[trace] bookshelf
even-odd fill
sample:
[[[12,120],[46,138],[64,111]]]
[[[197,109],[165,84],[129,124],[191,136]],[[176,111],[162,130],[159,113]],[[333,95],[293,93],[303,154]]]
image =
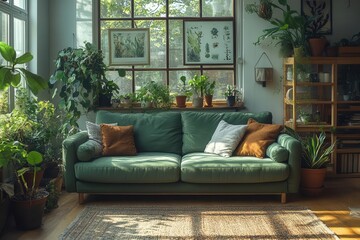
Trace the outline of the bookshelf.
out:
[[[332,156],[328,171],[332,176],[351,177],[360,177],[360,57],[310,57],[298,60],[291,58],[284,58],[283,63],[284,121],[284,125],[290,127],[303,135],[324,131],[326,132],[331,142],[337,141],[337,146]]]

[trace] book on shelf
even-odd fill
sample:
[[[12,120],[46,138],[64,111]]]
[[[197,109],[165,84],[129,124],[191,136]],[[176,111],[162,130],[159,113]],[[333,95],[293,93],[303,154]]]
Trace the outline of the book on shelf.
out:
[[[345,154],[340,154],[338,155],[338,159],[340,162],[340,164],[338,164],[339,169],[338,170],[339,173],[349,174],[350,173],[360,173],[360,153],[343,153]]]

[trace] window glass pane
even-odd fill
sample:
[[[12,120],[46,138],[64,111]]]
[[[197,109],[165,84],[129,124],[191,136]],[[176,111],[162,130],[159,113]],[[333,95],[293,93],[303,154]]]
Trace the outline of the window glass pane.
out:
[[[141,87],[142,86],[151,81],[162,83],[166,85],[166,75],[165,71],[137,71],[135,74],[135,91],[140,89]]]
[[[203,74],[209,76],[209,80],[211,81],[215,80],[216,81],[215,92],[213,98],[219,100],[224,100],[225,98],[224,94],[226,89],[226,85],[231,84],[229,85],[233,85],[234,81],[234,72],[231,70],[207,70],[203,72]]]
[[[14,48],[16,52],[17,56],[19,56],[24,53],[25,53],[26,48],[25,43],[25,22],[26,21],[15,18],[14,19]]]
[[[202,0],[203,2],[203,16],[206,17],[232,17],[233,15],[233,0]]]
[[[104,62],[107,66],[109,63],[109,52],[108,33],[108,29],[127,28],[131,28],[131,21],[101,21],[101,26],[100,24],[101,30],[101,46],[100,46],[103,52],[104,56]]]
[[[131,0],[110,0],[112,1],[106,0],[101,0],[100,3],[100,18],[117,18],[130,17],[131,15]]]
[[[120,77],[117,72],[118,71],[108,71],[106,75],[106,76],[108,80],[112,80],[120,87],[119,94],[120,95],[124,95],[132,92],[132,73],[131,71],[127,71],[125,77]]]
[[[184,67],[183,62],[183,21],[181,20],[170,20],[169,23],[169,65],[171,68],[180,67]]]
[[[169,0],[169,16],[174,17],[198,17],[200,16],[200,12],[199,7],[200,9],[199,2],[200,1],[188,0]]]
[[[26,0],[14,0],[14,6],[16,6],[22,9],[26,10]]]
[[[141,67],[148,68],[162,68],[166,67],[166,28],[165,21],[161,20],[137,20],[139,21],[135,21],[135,26],[138,28],[150,28],[150,65],[141,66]]]
[[[135,17],[165,17],[166,15],[166,0],[151,0],[153,1],[145,0],[134,0],[135,10]]]

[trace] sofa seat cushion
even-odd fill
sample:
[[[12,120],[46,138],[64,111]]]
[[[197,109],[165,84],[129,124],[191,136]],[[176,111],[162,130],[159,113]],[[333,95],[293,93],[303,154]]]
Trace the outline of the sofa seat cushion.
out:
[[[181,163],[181,180],[190,183],[259,183],[283,181],[287,179],[290,173],[289,166],[284,163],[279,163],[269,158],[262,158],[262,159],[250,156],[235,156],[227,158],[215,154],[203,153],[192,153],[184,156]]]
[[[78,180],[89,182],[104,183],[170,183],[179,181],[180,177],[180,168],[181,156],[170,153],[150,152],[140,153],[136,156],[106,156],[98,158],[90,162],[79,162],[75,164],[75,175]]]

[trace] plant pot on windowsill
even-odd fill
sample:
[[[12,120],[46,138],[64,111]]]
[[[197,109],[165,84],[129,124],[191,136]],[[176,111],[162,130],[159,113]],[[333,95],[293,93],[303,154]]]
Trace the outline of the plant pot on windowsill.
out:
[[[195,108],[202,108],[203,106],[203,99],[204,101],[203,97],[199,97],[193,96],[192,102],[192,106]]]
[[[111,95],[107,94],[99,94],[99,107],[111,107],[112,105],[111,101],[112,95],[111,93]]]
[[[229,107],[233,107],[235,104],[236,97],[234,96],[227,96],[226,102],[227,100],[227,106]]]
[[[183,95],[177,95],[176,98],[176,106],[179,108],[185,108],[186,106],[186,102],[187,96]]]
[[[205,95],[205,107],[213,107],[212,103],[213,95]]]

